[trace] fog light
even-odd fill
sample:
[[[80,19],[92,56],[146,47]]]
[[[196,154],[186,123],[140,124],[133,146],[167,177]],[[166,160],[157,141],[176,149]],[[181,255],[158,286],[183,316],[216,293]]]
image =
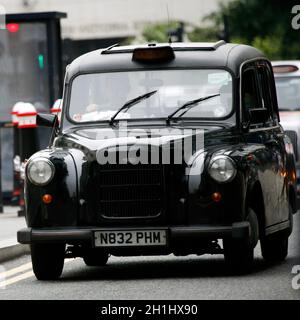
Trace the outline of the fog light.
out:
[[[43,195],[42,199],[45,204],[50,204],[52,201],[52,196],[50,194],[47,194]]]
[[[220,201],[222,197],[220,193],[218,192],[216,192],[211,195],[213,196],[211,196],[213,201],[215,202],[219,202]]]

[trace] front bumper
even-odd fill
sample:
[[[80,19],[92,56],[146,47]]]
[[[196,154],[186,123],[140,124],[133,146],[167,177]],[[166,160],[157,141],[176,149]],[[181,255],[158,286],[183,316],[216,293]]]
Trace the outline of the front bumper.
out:
[[[250,234],[250,227],[249,222],[246,221],[240,222],[229,225],[206,225],[184,226],[168,227],[162,228],[163,227],[154,228],[156,227],[116,228],[107,228],[105,229],[97,227],[83,228],[58,228],[48,229],[26,228],[19,230],[17,234],[17,238],[18,242],[23,244],[40,243],[61,243],[76,244],[93,243],[93,232],[102,230],[105,231],[140,230],[167,229],[169,242],[170,244],[182,243],[182,241],[191,241],[191,242],[203,239],[243,238],[248,238]]]

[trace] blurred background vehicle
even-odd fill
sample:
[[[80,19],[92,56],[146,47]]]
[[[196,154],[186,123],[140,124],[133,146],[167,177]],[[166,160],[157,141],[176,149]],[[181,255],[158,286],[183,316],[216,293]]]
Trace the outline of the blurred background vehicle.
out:
[[[298,208],[300,201],[300,60],[287,60],[285,61],[274,61],[272,62],[275,80],[280,116],[281,123],[283,127],[288,133],[293,143],[296,161],[297,175],[297,180]]]

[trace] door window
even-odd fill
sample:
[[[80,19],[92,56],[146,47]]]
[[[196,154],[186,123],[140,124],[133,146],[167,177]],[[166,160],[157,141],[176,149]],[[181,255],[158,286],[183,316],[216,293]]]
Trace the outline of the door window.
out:
[[[250,120],[249,117],[249,110],[251,109],[260,108],[259,100],[259,95],[257,86],[257,82],[255,69],[252,67],[244,70],[242,74],[242,84],[241,88],[242,96],[243,121],[246,122]]]
[[[261,100],[261,104],[262,108],[264,108],[268,110],[270,116],[269,123],[271,125],[273,125],[273,116],[274,112],[272,95],[270,78],[268,74],[268,70],[264,62],[258,64],[257,69],[258,80],[258,84]]]

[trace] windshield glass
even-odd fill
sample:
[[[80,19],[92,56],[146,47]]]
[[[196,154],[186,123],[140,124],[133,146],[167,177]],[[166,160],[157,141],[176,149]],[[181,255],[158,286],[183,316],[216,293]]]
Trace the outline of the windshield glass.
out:
[[[196,105],[185,112],[182,118],[222,118],[230,114],[232,107],[232,78],[229,72],[222,70],[143,70],[138,71],[86,74],[77,76],[72,83],[71,96],[69,110],[69,115],[72,120],[76,122],[85,122],[109,120],[124,104],[131,100],[153,91],[157,91],[146,98],[140,99],[133,105],[123,110],[117,115],[116,120],[125,119],[152,118],[165,118],[181,106],[191,100],[212,95],[218,96],[200,102]]]
[[[277,96],[279,109],[282,110],[300,110],[300,77],[277,77],[276,79],[275,77]]]

